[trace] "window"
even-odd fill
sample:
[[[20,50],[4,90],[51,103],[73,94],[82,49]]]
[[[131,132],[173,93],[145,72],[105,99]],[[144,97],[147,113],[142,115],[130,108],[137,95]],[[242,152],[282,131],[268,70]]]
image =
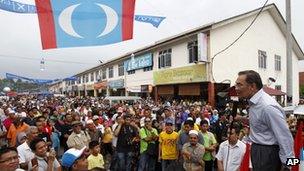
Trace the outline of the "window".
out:
[[[108,77],[110,78],[113,78],[113,66],[112,66],[110,67],[109,68],[109,72],[108,75],[109,73]]]
[[[95,80],[98,81],[99,81],[100,77],[99,79],[99,71],[96,71],[95,74]]]
[[[77,80],[78,84],[81,84],[81,80],[82,81],[80,76],[79,78],[78,76]]]
[[[281,85],[275,85],[275,89],[277,90],[281,90]]]
[[[85,80],[86,78],[84,74],[82,78],[82,83],[85,83]]]
[[[89,74],[86,74],[85,77],[85,81],[86,83],[89,82]]]
[[[159,68],[170,67],[171,65],[171,55],[172,51],[171,49],[167,49],[167,50],[160,51],[159,54],[158,61],[159,59],[158,65],[159,63]]]
[[[277,102],[281,104],[282,104],[282,100],[281,96],[277,96],[275,97]],[[275,89],[277,90],[281,90],[281,85],[275,85]]]
[[[106,79],[107,78],[106,75],[106,68],[105,68],[103,69],[102,70],[102,79]]]
[[[144,73],[145,72],[153,70],[153,66],[149,66],[151,67],[147,67],[143,68]]]
[[[197,41],[192,41],[194,42],[189,42],[187,48],[188,46],[189,61],[189,63],[194,63],[192,62],[198,61],[198,50]]]
[[[258,59],[259,64],[259,68],[263,68],[266,69],[267,63],[266,64],[267,58],[267,56],[265,51],[259,50],[258,53],[259,58]]]
[[[120,63],[118,66],[118,76],[123,76],[124,74],[124,63]]]
[[[130,70],[132,71],[128,71],[128,75],[135,74],[135,70]]]
[[[94,82],[94,73],[90,73],[90,81],[93,82]]]
[[[275,70],[277,71],[281,71],[281,56],[277,55],[275,55]]]

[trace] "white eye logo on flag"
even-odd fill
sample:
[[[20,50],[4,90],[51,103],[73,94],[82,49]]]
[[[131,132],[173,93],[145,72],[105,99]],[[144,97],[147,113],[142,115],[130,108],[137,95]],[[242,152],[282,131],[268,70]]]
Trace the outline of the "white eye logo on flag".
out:
[[[58,18],[58,22],[62,30],[69,35],[78,38],[84,38],[84,37],[78,34],[73,27],[72,21],[72,15],[74,11],[80,4],[76,4],[71,6],[70,6],[63,10],[60,14]],[[96,38],[99,38],[113,31],[117,25],[118,21],[118,16],[116,12],[110,7],[109,6],[97,3],[95,3],[96,5],[100,7],[103,12],[105,13],[106,17],[106,25],[104,29]]]
[[[93,46],[112,44],[132,39],[133,35],[133,26],[134,16],[135,0],[96,0],[92,1],[84,0],[71,1],[53,0],[35,0],[39,22],[42,45],[42,49],[48,49],[70,47]]]

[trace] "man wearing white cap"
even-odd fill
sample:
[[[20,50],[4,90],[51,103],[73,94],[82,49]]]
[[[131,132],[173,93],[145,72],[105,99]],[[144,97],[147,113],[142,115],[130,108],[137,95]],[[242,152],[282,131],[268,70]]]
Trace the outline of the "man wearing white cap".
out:
[[[83,147],[83,148],[79,150],[79,149],[72,148],[68,150],[63,154],[62,159],[62,166],[72,171],[87,170],[88,170],[88,161],[86,157],[85,152],[86,147]]]
[[[186,171],[204,171],[204,163],[203,158],[205,151],[204,146],[198,143],[198,131],[194,130],[190,130],[189,132],[189,136],[190,142],[184,144],[182,150],[182,154],[184,159],[184,163],[183,166]]]

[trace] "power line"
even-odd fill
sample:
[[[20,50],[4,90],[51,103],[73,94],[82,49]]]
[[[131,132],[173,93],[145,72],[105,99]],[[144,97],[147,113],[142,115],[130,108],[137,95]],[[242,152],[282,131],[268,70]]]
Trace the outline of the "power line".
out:
[[[91,63],[79,62],[75,61],[59,60],[49,59],[45,59],[46,62],[53,62],[62,63],[77,64],[87,65],[98,64],[96,63]],[[0,54],[0,58],[11,58],[20,59],[27,60],[36,61],[40,61],[42,60],[37,58],[23,57],[19,56],[7,55]]]
[[[215,54],[211,59],[211,73],[213,81],[215,81],[215,79],[213,69],[214,63],[213,65],[214,58],[218,55],[222,53],[231,47],[246,33],[254,23],[265,7],[268,2],[268,0],[265,1],[265,2],[255,17],[245,30],[230,44],[226,47]]]

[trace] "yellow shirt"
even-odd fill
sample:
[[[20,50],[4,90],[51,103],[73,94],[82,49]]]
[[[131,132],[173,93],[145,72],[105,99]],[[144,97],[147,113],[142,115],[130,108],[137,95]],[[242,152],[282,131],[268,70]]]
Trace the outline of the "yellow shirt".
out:
[[[90,170],[96,167],[100,168],[104,168],[104,163],[103,156],[100,154],[99,154],[96,156],[95,157],[92,153],[87,159],[88,159],[88,170]]]
[[[113,138],[112,132],[110,127],[107,127],[105,130],[105,131],[102,141],[104,143],[111,143]]]
[[[167,160],[174,160],[178,158],[177,143],[178,137],[178,133],[174,131],[170,134],[169,134],[164,131],[160,133],[159,137],[159,141],[161,145],[162,150],[161,148],[162,159]]]

